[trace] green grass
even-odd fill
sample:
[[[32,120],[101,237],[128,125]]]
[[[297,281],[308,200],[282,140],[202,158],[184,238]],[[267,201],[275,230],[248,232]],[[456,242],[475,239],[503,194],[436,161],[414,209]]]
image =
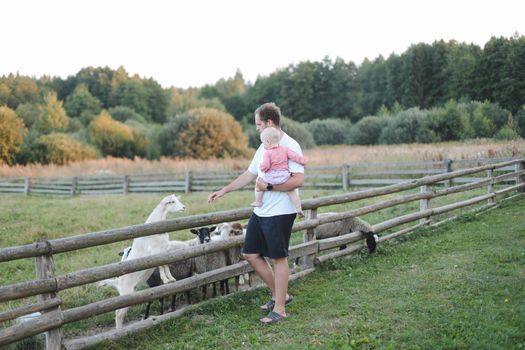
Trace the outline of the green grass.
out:
[[[294,349],[317,348],[378,349],[525,349],[525,215],[525,199],[520,197],[497,209],[478,216],[470,215],[440,228],[419,231],[395,242],[381,245],[374,256],[363,253],[351,259],[342,259],[326,265],[319,271],[291,284],[290,291],[297,299],[288,307],[291,317],[280,324],[267,326],[259,324],[258,306],[268,298],[267,291],[260,290],[218,299],[191,308],[185,316],[165,322],[157,328],[139,334],[118,342],[105,342],[94,349],[147,349],[257,348]]]
[[[186,316],[164,323],[158,327],[124,341],[99,345],[96,349],[160,349],[226,347],[237,348],[401,348],[412,349],[457,348],[516,349],[525,348],[525,295],[524,291],[525,237],[525,199],[521,198],[480,216],[469,216],[439,229],[421,231],[392,243],[383,244],[375,255],[363,254],[349,260],[339,260],[322,266],[321,270],[291,285],[291,292],[297,297],[289,309],[293,316],[281,325],[266,327],[258,324],[258,306],[267,300],[267,292],[261,290],[217,299],[191,308]],[[133,196],[53,198],[0,196],[0,247],[29,243],[40,237],[54,238],[141,223],[163,196],[159,195]],[[56,255],[57,274],[118,261],[117,251],[131,242],[120,242],[111,245]],[[187,215],[244,207],[252,200],[252,192],[234,192],[213,206],[206,203],[206,194],[182,195],[182,200],[189,209]],[[66,309],[116,295],[114,291],[90,285],[60,292]],[[0,273],[0,285],[33,279],[34,274],[34,259],[25,259],[3,264]],[[113,313],[107,314],[66,326],[66,337],[78,336],[87,329],[112,327]],[[419,208],[418,202],[368,215],[365,219],[375,223]],[[330,207],[323,210],[346,210],[374,203],[390,197],[379,198]],[[332,194],[332,191],[302,191],[302,199]],[[131,307],[128,320],[139,316],[143,306]],[[190,237],[189,232],[174,232],[172,238],[185,239]],[[450,203],[441,197],[430,203],[434,206]],[[0,305],[1,309],[18,306],[19,301]]]

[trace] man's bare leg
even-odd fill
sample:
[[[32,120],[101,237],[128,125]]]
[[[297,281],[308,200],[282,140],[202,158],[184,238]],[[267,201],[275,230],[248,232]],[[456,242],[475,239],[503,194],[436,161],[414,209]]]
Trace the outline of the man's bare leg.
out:
[[[288,290],[289,272],[288,260],[285,256],[285,258],[273,259],[274,273],[274,278],[275,292],[271,294],[275,297],[275,305],[273,311],[283,316],[286,316],[285,307],[285,302]]]
[[[275,294],[275,289],[274,272],[269,264],[261,255],[257,254],[243,254],[245,260],[249,262],[254,269],[257,274],[265,283],[270,289],[273,297]]]

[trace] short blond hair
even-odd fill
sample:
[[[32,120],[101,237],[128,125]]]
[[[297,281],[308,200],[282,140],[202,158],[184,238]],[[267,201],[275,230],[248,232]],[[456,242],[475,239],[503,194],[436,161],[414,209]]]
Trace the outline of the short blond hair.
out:
[[[272,127],[266,127],[261,133],[260,138],[263,143],[266,140],[272,144],[278,144],[280,139],[280,133],[276,128]]]

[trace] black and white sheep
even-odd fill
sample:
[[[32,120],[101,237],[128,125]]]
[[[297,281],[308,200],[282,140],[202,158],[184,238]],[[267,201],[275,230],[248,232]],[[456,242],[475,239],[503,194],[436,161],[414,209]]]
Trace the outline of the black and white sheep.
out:
[[[322,224],[318,226],[314,229],[314,232],[316,239],[324,239],[343,235],[352,232],[360,232],[366,236],[367,247],[371,253],[375,251],[378,239],[378,236],[374,234],[372,226],[365,221],[357,217],[351,217],[333,222]],[[318,216],[320,218],[335,215],[338,213],[328,212],[330,213],[323,213]],[[339,249],[345,249],[347,245],[343,245]]]

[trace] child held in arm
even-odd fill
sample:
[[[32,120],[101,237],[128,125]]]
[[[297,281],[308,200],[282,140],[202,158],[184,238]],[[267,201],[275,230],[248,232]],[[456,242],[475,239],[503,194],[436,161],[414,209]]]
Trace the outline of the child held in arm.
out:
[[[303,156],[291,150],[290,148],[279,145],[280,137],[280,133],[276,128],[268,127],[262,131],[260,137],[265,149],[262,162],[260,164],[260,168],[264,173],[263,180],[268,184],[275,185],[287,182],[291,175],[288,166],[288,159],[305,166],[306,162]],[[295,190],[287,192],[287,193],[300,216],[304,216],[299,196]],[[255,201],[250,206],[257,207],[262,206],[262,200],[264,192],[255,190]]]

